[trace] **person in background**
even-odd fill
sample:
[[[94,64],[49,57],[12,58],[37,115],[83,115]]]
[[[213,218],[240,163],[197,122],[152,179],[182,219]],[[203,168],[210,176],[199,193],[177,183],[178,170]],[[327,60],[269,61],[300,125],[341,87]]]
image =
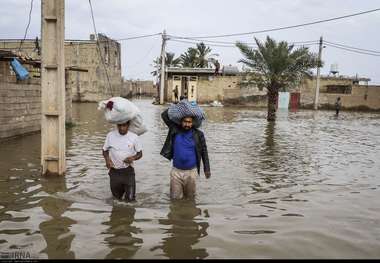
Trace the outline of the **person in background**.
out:
[[[119,200],[122,200],[124,195],[125,195],[124,199],[129,202],[131,201],[135,201],[135,194],[136,190],[135,177],[134,162],[142,158],[142,145],[138,136],[134,133],[128,130],[130,123],[129,121],[121,124],[117,124],[117,128],[108,133],[103,147],[103,154],[107,167],[109,170],[111,192],[113,196]]]
[[[173,102],[177,103],[178,101],[178,86],[177,84],[173,90],[174,96],[175,101]]]
[[[342,98],[338,97],[335,103],[336,116],[340,115],[339,114],[339,110],[340,111],[342,105],[341,100],[341,99]]]
[[[219,75],[220,65],[219,61],[217,59],[214,64],[215,66],[215,70],[214,75],[217,76]]]

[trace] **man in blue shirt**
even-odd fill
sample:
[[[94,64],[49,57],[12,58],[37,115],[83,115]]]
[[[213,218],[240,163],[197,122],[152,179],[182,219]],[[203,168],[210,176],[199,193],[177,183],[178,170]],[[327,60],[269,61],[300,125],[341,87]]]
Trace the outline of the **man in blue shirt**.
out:
[[[164,121],[169,128],[169,132],[164,145],[161,151],[161,154],[168,159],[173,161],[173,167],[170,174],[170,195],[172,199],[180,199],[185,198],[192,199],[195,197],[196,187],[196,180],[197,176],[200,172],[200,161],[202,159],[205,176],[207,179],[211,177],[206,141],[203,132],[193,127],[193,117],[184,117],[181,122],[180,126],[171,121],[168,116],[168,110],[165,110],[161,116]]]

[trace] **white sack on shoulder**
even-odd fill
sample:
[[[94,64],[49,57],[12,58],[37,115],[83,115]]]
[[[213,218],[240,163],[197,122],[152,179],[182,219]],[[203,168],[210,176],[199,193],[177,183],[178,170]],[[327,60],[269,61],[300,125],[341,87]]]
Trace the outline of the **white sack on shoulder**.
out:
[[[146,126],[143,124],[143,120],[140,114],[137,114],[137,116],[131,120],[130,119],[130,124],[128,129],[132,132],[140,136],[140,135],[144,134],[147,130]]]
[[[132,132],[136,133],[137,135],[141,135],[147,131],[142,119],[140,110],[133,103],[126,99],[121,97],[114,97],[107,100],[100,101],[98,104],[98,110],[104,110],[105,118],[109,123],[118,124],[124,123],[128,121],[131,121],[129,129]]]
[[[133,103],[128,100],[121,97],[115,97],[99,102],[98,110],[99,109],[103,109],[105,112],[105,117],[108,122],[115,124],[120,123],[124,123],[136,117],[140,112],[140,111]]]

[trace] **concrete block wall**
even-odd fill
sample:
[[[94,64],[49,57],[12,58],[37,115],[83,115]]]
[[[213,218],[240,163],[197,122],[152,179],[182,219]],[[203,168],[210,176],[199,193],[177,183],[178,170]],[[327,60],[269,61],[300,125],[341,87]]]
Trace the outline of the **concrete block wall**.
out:
[[[126,97],[138,95],[155,96],[159,95],[158,94],[157,89],[154,85],[153,81],[143,80],[135,81],[129,80],[125,80],[122,85],[121,94],[122,97]]]
[[[0,135],[0,139],[11,137],[28,133],[35,132],[40,130],[41,110],[41,88],[39,80],[32,80],[34,79],[20,82],[8,82],[0,81]]]
[[[41,84],[39,78],[32,78],[22,81],[17,80],[14,74],[10,69],[9,62],[4,62],[0,61],[0,140],[12,137],[40,131],[41,127]],[[70,90],[66,88],[66,122],[71,122],[72,107]]]
[[[89,70],[87,72],[69,71],[67,84],[71,89],[72,96],[74,101],[95,102],[111,97],[111,89],[114,96],[120,96],[122,87],[121,66],[121,51],[119,43],[100,34],[99,41],[100,51],[103,57],[106,67],[111,86],[109,89],[107,77],[103,64],[100,58],[97,43],[93,40],[65,40],[65,66],[68,67],[74,66]],[[34,39],[28,39],[23,42],[21,53],[36,59],[40,58],[36,48],[36,44]],[[0,40],[0,49],[18,51],[20,44],[20,40]]]
[[[87,72],[69,71],[68,86],[70,86],[73,97],[73,101],[92,102],[97,102],[101,100],[107,99],[113,96],[121,96],[122,84],[120,58],[120,44],[111,40],[106,42],[107,39],[99,38],[100,43],[99,47],[103,58],[104,64],[106,65],[107,73],[102,62],[96,42],[86,41],[67,41],[65,44],[65,62],[66,66],[73,66],[89,70]],[[108,83],[108,77],[111,84],[110,87]]]
[[[198,93],[198,99],[199,103],[204,103],[211,102],[215,100],[222,101],[228,99],[236,98],[240,96],[240,88],[238,84],[241,77],[235,76],[219,76],[215,77],[211,77],[200,77],[198,81],[197,89]]]

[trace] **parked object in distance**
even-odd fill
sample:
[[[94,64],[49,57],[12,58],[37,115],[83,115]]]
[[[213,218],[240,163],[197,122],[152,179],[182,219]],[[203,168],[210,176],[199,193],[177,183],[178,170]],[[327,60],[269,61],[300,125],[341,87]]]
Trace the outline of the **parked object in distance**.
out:
[[[215,100],[215,102],[214,100],[211,104],[210,102],[210,106],[215,107],[223,107],[224,105],[220,102]]]

